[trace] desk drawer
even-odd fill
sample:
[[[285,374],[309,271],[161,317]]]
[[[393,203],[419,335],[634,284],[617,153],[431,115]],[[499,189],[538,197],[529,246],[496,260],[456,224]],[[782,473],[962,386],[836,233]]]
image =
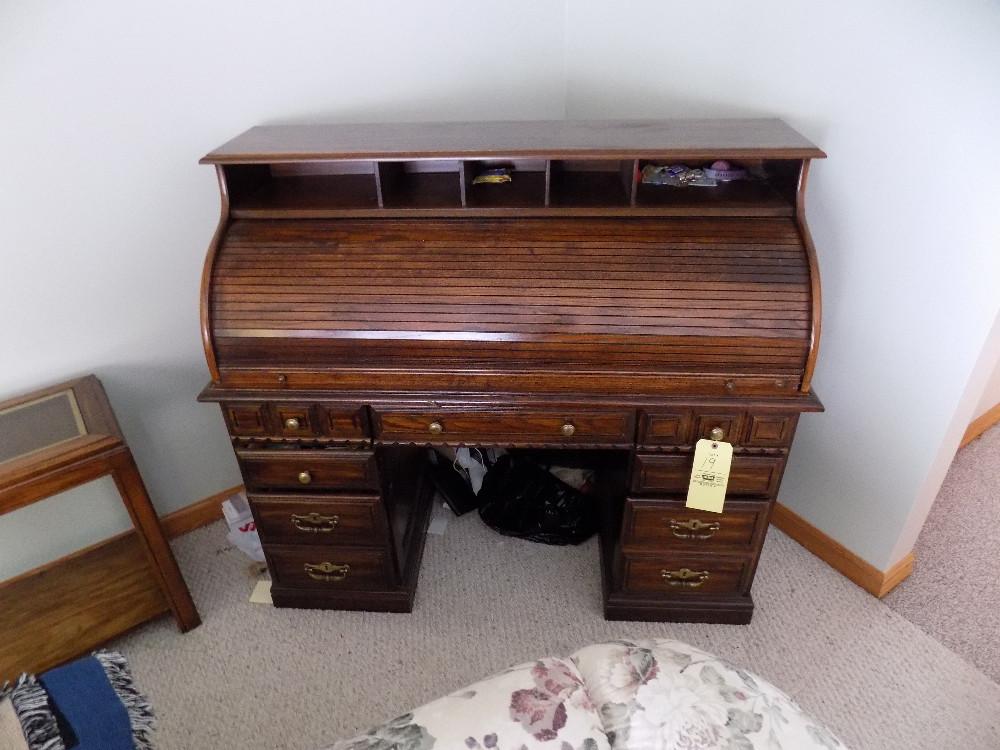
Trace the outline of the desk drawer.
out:
[[[333,590],[384,589],[392,586],[394,582],[387,552],[380,549],[367,549],[333,546],[271,545],[265,548],[275,586]]]
[[[643,493],[686,493],[689,485],[693,461],[693,454],[673,455],[637,454],[632,477],[632,491]],[[757,456],[735,455],[730,473],[727,489],[727,496],[771,497],[777,490],[780,482],[785,460],[783,456]]]
[[[371,545],[375,546],[384,544],[387,537],[387,525],[384,507],[377,496],[351,495],[323,496],[272,495],[251,495],[250,500],[256,525],[261,538],[266,543]]]
[[[258,437],[309,438],[324,437],[347,441],[363,440],[369,437],[366,409],[361,405],[300,402],[281,402],[264,403],[232,402],[221,405],[231,435],[239,437]]]
[[[742,501],[728,501],[723,513],[718,514],[686,508],[684,499],[663,500],[643,499],[630,499],[626,502],[623,537],[623,547],[640,552],[653,552],[674,549],[749,552],[753,547],[756,532],[766,524],[768,504],[764,502]]]
[[[741,410],[722,407],[691,407],[680,406],[672,408],[643,409],[640,414],[638,444],[649,446],[691,446],[700,439],[719,439],[738,445],[758,447],[784,447],[790,445],[798,417],[797,413],[763,410],[746,413]]]
[[[246,482],[250,488],[311,490],[318,489],[377,489],[377,474],[374,455],[372,450],[244,450],[237,452]]]
[[[375,410],[374,415],[375,438],[388,442],[442,443],[453,442],[474,442],[508,444],[596,444],[631,445],[634,433],[634,413],[631,409],[613,410],[580,410],[568,409],[560,411],[514,410],[497,409],[488,411],[449,409]]]
[[[751,561],[751,557],[723,557],[676,555],[639,556],[625,556],[624,565],[623,590],[628,593],[657,594],[673,596],[682,596],[741,593],[744,587],[744,580]]]

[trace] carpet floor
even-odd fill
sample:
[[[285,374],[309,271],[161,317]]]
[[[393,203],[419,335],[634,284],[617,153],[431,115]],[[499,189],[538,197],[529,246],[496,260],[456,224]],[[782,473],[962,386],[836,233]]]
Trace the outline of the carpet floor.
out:
[[[497,536],[473,514],[450,520],[443,536],[429,536],[414,613],[409,615],[283,610],[247,603],[252,584],[246,559],[226,543],[222,523],[187,534],[174,544],[179,561],[205,622],[183,637],[165,617],[113,643],[129,657],[139,686],[148,693],[159,718],[158,750],[217,748],[315,750],[515,663],[546,655],[565,655],[586,644],[613,638],[659,636],[679,638],[751,669],[783,688],[857,750],[935,749],[994,750],[1000,747],[1000,686],[903,617],[859,589],[775,529],[769,533],[754,589],[757,611],[750,626],[608,622],[602,620],[596,539],[575,548],[548,547]]]
[[[995,681],[1000,682],[1000,426],[996,426],[958,452],[933,506],[915,548],[915,567],[912,575],[883,600],[887,605],[978,667]]]

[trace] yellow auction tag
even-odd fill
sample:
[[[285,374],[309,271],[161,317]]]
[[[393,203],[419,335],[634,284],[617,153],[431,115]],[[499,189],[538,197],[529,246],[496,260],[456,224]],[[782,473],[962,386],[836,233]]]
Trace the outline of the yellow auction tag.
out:
[[[701,439],[696,444],[694,459],[687,497],[686,507],[720,514],[723,510],[728,480],[734,450],[730,443]]]

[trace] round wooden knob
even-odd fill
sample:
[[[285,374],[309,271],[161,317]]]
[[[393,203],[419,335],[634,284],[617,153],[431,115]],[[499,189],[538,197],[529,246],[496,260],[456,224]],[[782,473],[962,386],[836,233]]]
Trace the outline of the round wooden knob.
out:
[[[725,431],[720,427],[715,427],[710,431],[709,436],[712,440],[717,442],[722,441],[725,437]]]
[[[303,470],[298,475],[298,480],[301,484],[306,485],[312,483],[312,474],[307,470]]]
[[[576,430],[575,426],[571,423],[567,422],[561,428],[561,434],[565,437],[569,437],[573,436]]]
[[[294,417],[290,417],[285,420],[284,423],[285,428],[289,430],[296,430],[300,429],[300,423],[299,419]]]
[[[437,421],[433,421],[428,425],[428,429],[430,433],[434,435],[438,435],[442,433],[444,429],[443,424]]]

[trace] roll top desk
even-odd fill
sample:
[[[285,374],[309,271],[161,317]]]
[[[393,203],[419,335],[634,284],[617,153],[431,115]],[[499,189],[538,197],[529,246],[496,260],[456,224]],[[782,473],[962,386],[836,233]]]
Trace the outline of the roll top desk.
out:
[[[202,334],[212,380],[201,399],[220,403],[243,474],[273,580],[275,605],[407,612],[411,610],[433,492],[424,469],[428,445],[470,445],[566,452],[598,469],[602,523],[599,552],[607,618],[745,623],[752,615],[751,583],[800,413],[823,409],[810,388],[820,332],[820,287],[815,253],[805,221],[804,196],[810,162],[823,152],[777,119],[644,122],[555,122],[257,127],[204,157],[216,167],[222,198],[221,220],[208,252],[201,291]],[[733,443],[734,456],[723,514],[685,508],[694,445],[702,437]],[[644,185],[639,174],[646,164],[705,165],[724,158],[751,169],[757,178],[705,187]],[[507,184],[477,184],[474,176],[499,164],[513,169]]]

